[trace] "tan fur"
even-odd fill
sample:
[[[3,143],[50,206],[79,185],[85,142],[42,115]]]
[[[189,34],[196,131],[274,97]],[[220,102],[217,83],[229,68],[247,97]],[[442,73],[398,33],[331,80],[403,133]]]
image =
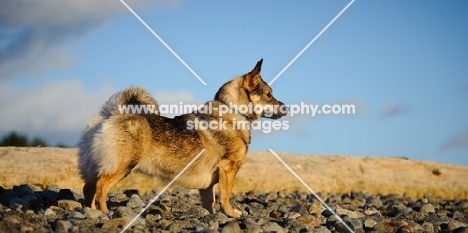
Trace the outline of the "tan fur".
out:
[[[140,87],[131,87],[112,95],[104,105],[99,115],[92,118],[82,136],[79,146],[79,167],[81,175],[85,182],[83,189],[86,205],[104,211],[108,210],[106,200],[109,188],[135,170],[156,177],[166,182],[170,181],[199,153],[205,148],[205,152],[174,182],[180,187],[200,190],[202,206],[213,213],[214,195],[213,186],[219,182],[219,196],[222,209],[228,216],[239,217],[242,212],[233,208],[229,201],[235,177],[245,158],[250,142],[250,130],[236,128],[236,122],[257,121],[264,113],[242,115],[235,112],[220,115],[216,110],[211,114],[192,113],[169,118],[159,116],[158,111],[154,114],[120,114],[118,105],[129,104],[157,104],[150,94]],[[229,81],[220,88],[213,101],[206,103],[205,106],[212,105],[213,110],[230,103],[243,104],[284,105],[269,94],[272,89],[260,78],[262,60],[257,63],[253,70],[247,74]],[[193,130],[187,129],[187,121],[196,119],[210,121],[226,121],[227,129],[221,129]],[[276,112],[271,118],[278,118],[286,114]]]

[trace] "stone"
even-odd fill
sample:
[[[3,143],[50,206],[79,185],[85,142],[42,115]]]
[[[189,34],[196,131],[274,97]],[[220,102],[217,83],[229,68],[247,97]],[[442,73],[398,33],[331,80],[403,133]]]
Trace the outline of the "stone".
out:
[[[298,217],[297,220],[303,222],[305,224],[315,226],[319,226],[320,224],[320,220],[319,218],[311,217]]]
[[[44,211],[44,216],[52,217],[56,217],[56,214],[52,209],[48,208]]]
[[[407,225],[400,227],[395,230],[395,233],[412,233],[415,231],[412,229],[413,228]]]
[[[73,218],[74,219],[84,219],[86,218],[85,215],[84,215],[81,213],[77,211],[74,211],[70,213],[67,217],[69,219]]]
[[[27,185],[18,185],[20,186],[15,186],[13,187],[13,191],[15,196],[20,198],[25,196],[28,195],[33,195],[34,193],[32,189]]]
[[[266,197],[265,201],[269,202],[271,201],[275,201],[278,197],[278,192],[269,192],[266,196]]]
[[[237,221],[231,221],[233,222],[229,222],[221,229],[221,233],[242,233],[245,231],[242,231]]]
[[[314,202],[309,206],[308,210],[308,213],[315,216],[320,216],[320,215],[326,208],[319,202]]]
[[[81,203],[77,202],[78,201],[68,200],[58,200],[57,202],[57,206],[65,210],[69,211],[73,211],[77,209],[81,209],[82,207]]]
[[[92,209],[88,207],[84,207],[86,208],[83,208],[84,215],[86,218],[95,219],[99,218],[100,216],[104,214],[102,211],[96,209]]]
[[[266,232],[286,233],[287,231],[276,223],[277,222],[267,222],[261,226],[263,231]]]
[[[392,219],[393,220],[388,219],[384,219],[376,224],[373,229],[376,230],[378,230],[384,232],[393,232],[398,228],[408,224],[404,221],[400,220],[396,220]]]
[[[139,195],[133,194],[130,198],[126,205],[128,207],[133,208],[140,207],[144,207],[145,205],[141,199]]]
[[[301,216],[301,214],[294,212],[290,212],[287,214],[287,218],[290,219],[295,219]]]
[[[424,214],[435,213],[435,209],[433,205],[429,203],[425,204],[424,204],[421,208],[419,212]]]
[[[119,227],[124,227],[132,220],[129,218],[122,217],[124,218],[115,218],[106,222],[102,225],[102,229],[116,229]]]
[[[270,212],[269,216],[277,220],[281,218],[281,212],[277,211],[278,210],[274,210]]]
[[[259,233],[263,232],[262,228],[251,218],[246,218],[242,223],[245,227],[245,229],[246,233]]]
[[[294,206],[291,209],[292,212],[295,212],[300,214],[301,215],[306,215],[308,213],[307,209],[304,205],[300,204],[298,204]]]
[[[121,202],[129,200],[128,196],[122,192],[115,192],[117,193],[113,193],[112,196],[113,201],[117,202]]]
[[[399,218],[403,217],[412,211],[414,210],[410,207],[406,207],[408,208],[405,208],[400,211],[399,212],[399,213],[395,215],[395,218]]]
[[[377,220],[376,222],[375,220],[371,218],[367,218],[364,222],[364,226],[367,228],[371,228],[371,229],[377,224]]]
[[[126,217],[133,218],[137,215],[130,207],[120,206],[114,212],[112,216],[112,218],[121,218]]]
[[[69,221],[63,220],[59,220],[56,222],[55,231],[57,233],[67,233],[73,226],[71,222]]]
[[[228,222],[229,219],[228,218],[225,214],[218,212],[214,214],[214,219],[217,220],[220,225],[225,224],[227,222]]]
[[[57,199],[62,200],[78,200],[76,199],[75,198],[75,197],[73,193],[70,189],[60,189],[58,193]]]
[[[347,216],[350,218],[361,218],[366,216],[363,213],[355,211],[351,211],[343,208],[339,206],[337,206],[336,211],[335,211],[338,216],[346,215]]]

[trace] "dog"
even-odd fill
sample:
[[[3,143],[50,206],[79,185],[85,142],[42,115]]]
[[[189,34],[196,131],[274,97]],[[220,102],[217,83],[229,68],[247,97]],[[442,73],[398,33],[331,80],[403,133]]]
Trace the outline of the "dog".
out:
[[[235,177],[245,158],[251,140],[249,127],[242,127],[256,122],[262,117],[277,119],[287,114],[287,106],[272,96],[272,89],[263,80],[260,75],[263,58],[249,73],[235,78],[223,85],[216,94],[213,101],[206,102],[200,110],[170,118],[160,116],[156,100],[141,87],[130,87],[114,94],[105,102],[99,114],[91,118],[81,137],[79,144],[79,171],[85,182],[83,189],[86,205],[94,209],[98,207],[101,211],[108,211],[106,202],[109,189],[134,170],[159,178],[162,182],[170,182],[191,161],[201,152],[200,156],[175,182],[179,187],[190,189],[199,189],[202,207],[212,213],[215,202],[214,184],[218,184],[220,205],[223,213],[236,218],[242,215],[240,210],[232,208],[230,199]],[[121,105],[154,105],[157,109],[152,113],[121,113]],[[265,108],[261,111],[240,111],[242,106],[257,106],[256,109]],[[218,130],[204,127],[203,123],[220,123]]]

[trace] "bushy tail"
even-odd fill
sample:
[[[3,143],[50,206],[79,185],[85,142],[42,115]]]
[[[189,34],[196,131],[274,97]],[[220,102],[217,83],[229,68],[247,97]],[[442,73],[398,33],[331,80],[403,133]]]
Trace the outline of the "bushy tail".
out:
[[[109,98],[103,106],[101,110],[100,115],[106,118],[115,115],[127,113],[142,114],[154,114],[159,115],[159,111],[157,103],[151,95],[144,89],[140,87],[133,86],[125,89],[114,94]]]
[[[111,129],[103,130],[103,124],[112,116],[113,116],[132,112],[122,112],[123,108],[131,106],[134,108],[138,106],[144,106],[153,108],[153,112],[150,114],[159,114],[157,103],[147,91],[139,87],[130,87],[114,94],[107,100],[98,114],[90,119],[87,126],[82,135],[79,144],[79,167],[80,173],[85,182],[96,182],[96,177],[103,173],[112,173],[116,166],[116,160],[111,158],[116,154],[113,150],[114,146],[111,142],[112,137],[115,133]]]

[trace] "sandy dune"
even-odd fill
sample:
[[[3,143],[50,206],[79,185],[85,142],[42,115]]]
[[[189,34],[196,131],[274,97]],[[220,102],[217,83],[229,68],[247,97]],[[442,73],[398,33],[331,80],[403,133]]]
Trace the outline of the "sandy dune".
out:
[[[432,196],[447,199],[459,198],[468,199],[468,167],[421,161],[415,161],[396,158],[380,158],[337,156],[320,156],[312,155],[308,156],[279,153],[278,154],[313,191],[325,193],[343,193],[353,190],[373,194],[405,193],[412,197]],[[0,187],[9,188],[15,185],[26,184],[36,184],[42,186],[55,184],[62,188],[81,188],[83,183],[77,171],[77,149],[47,148],[28,148],[0,147]],[[277,158],[269,152],[249,152],[247,158],[236,179],[234,191],[243,191],[255,189],[267,191],[280,190],[291,191],[295,190],[308,191]],[[139,174],[131,174],[112,189],[137,189],[144,191],[154,188],[160,188],[165,185],[150,177]]]

